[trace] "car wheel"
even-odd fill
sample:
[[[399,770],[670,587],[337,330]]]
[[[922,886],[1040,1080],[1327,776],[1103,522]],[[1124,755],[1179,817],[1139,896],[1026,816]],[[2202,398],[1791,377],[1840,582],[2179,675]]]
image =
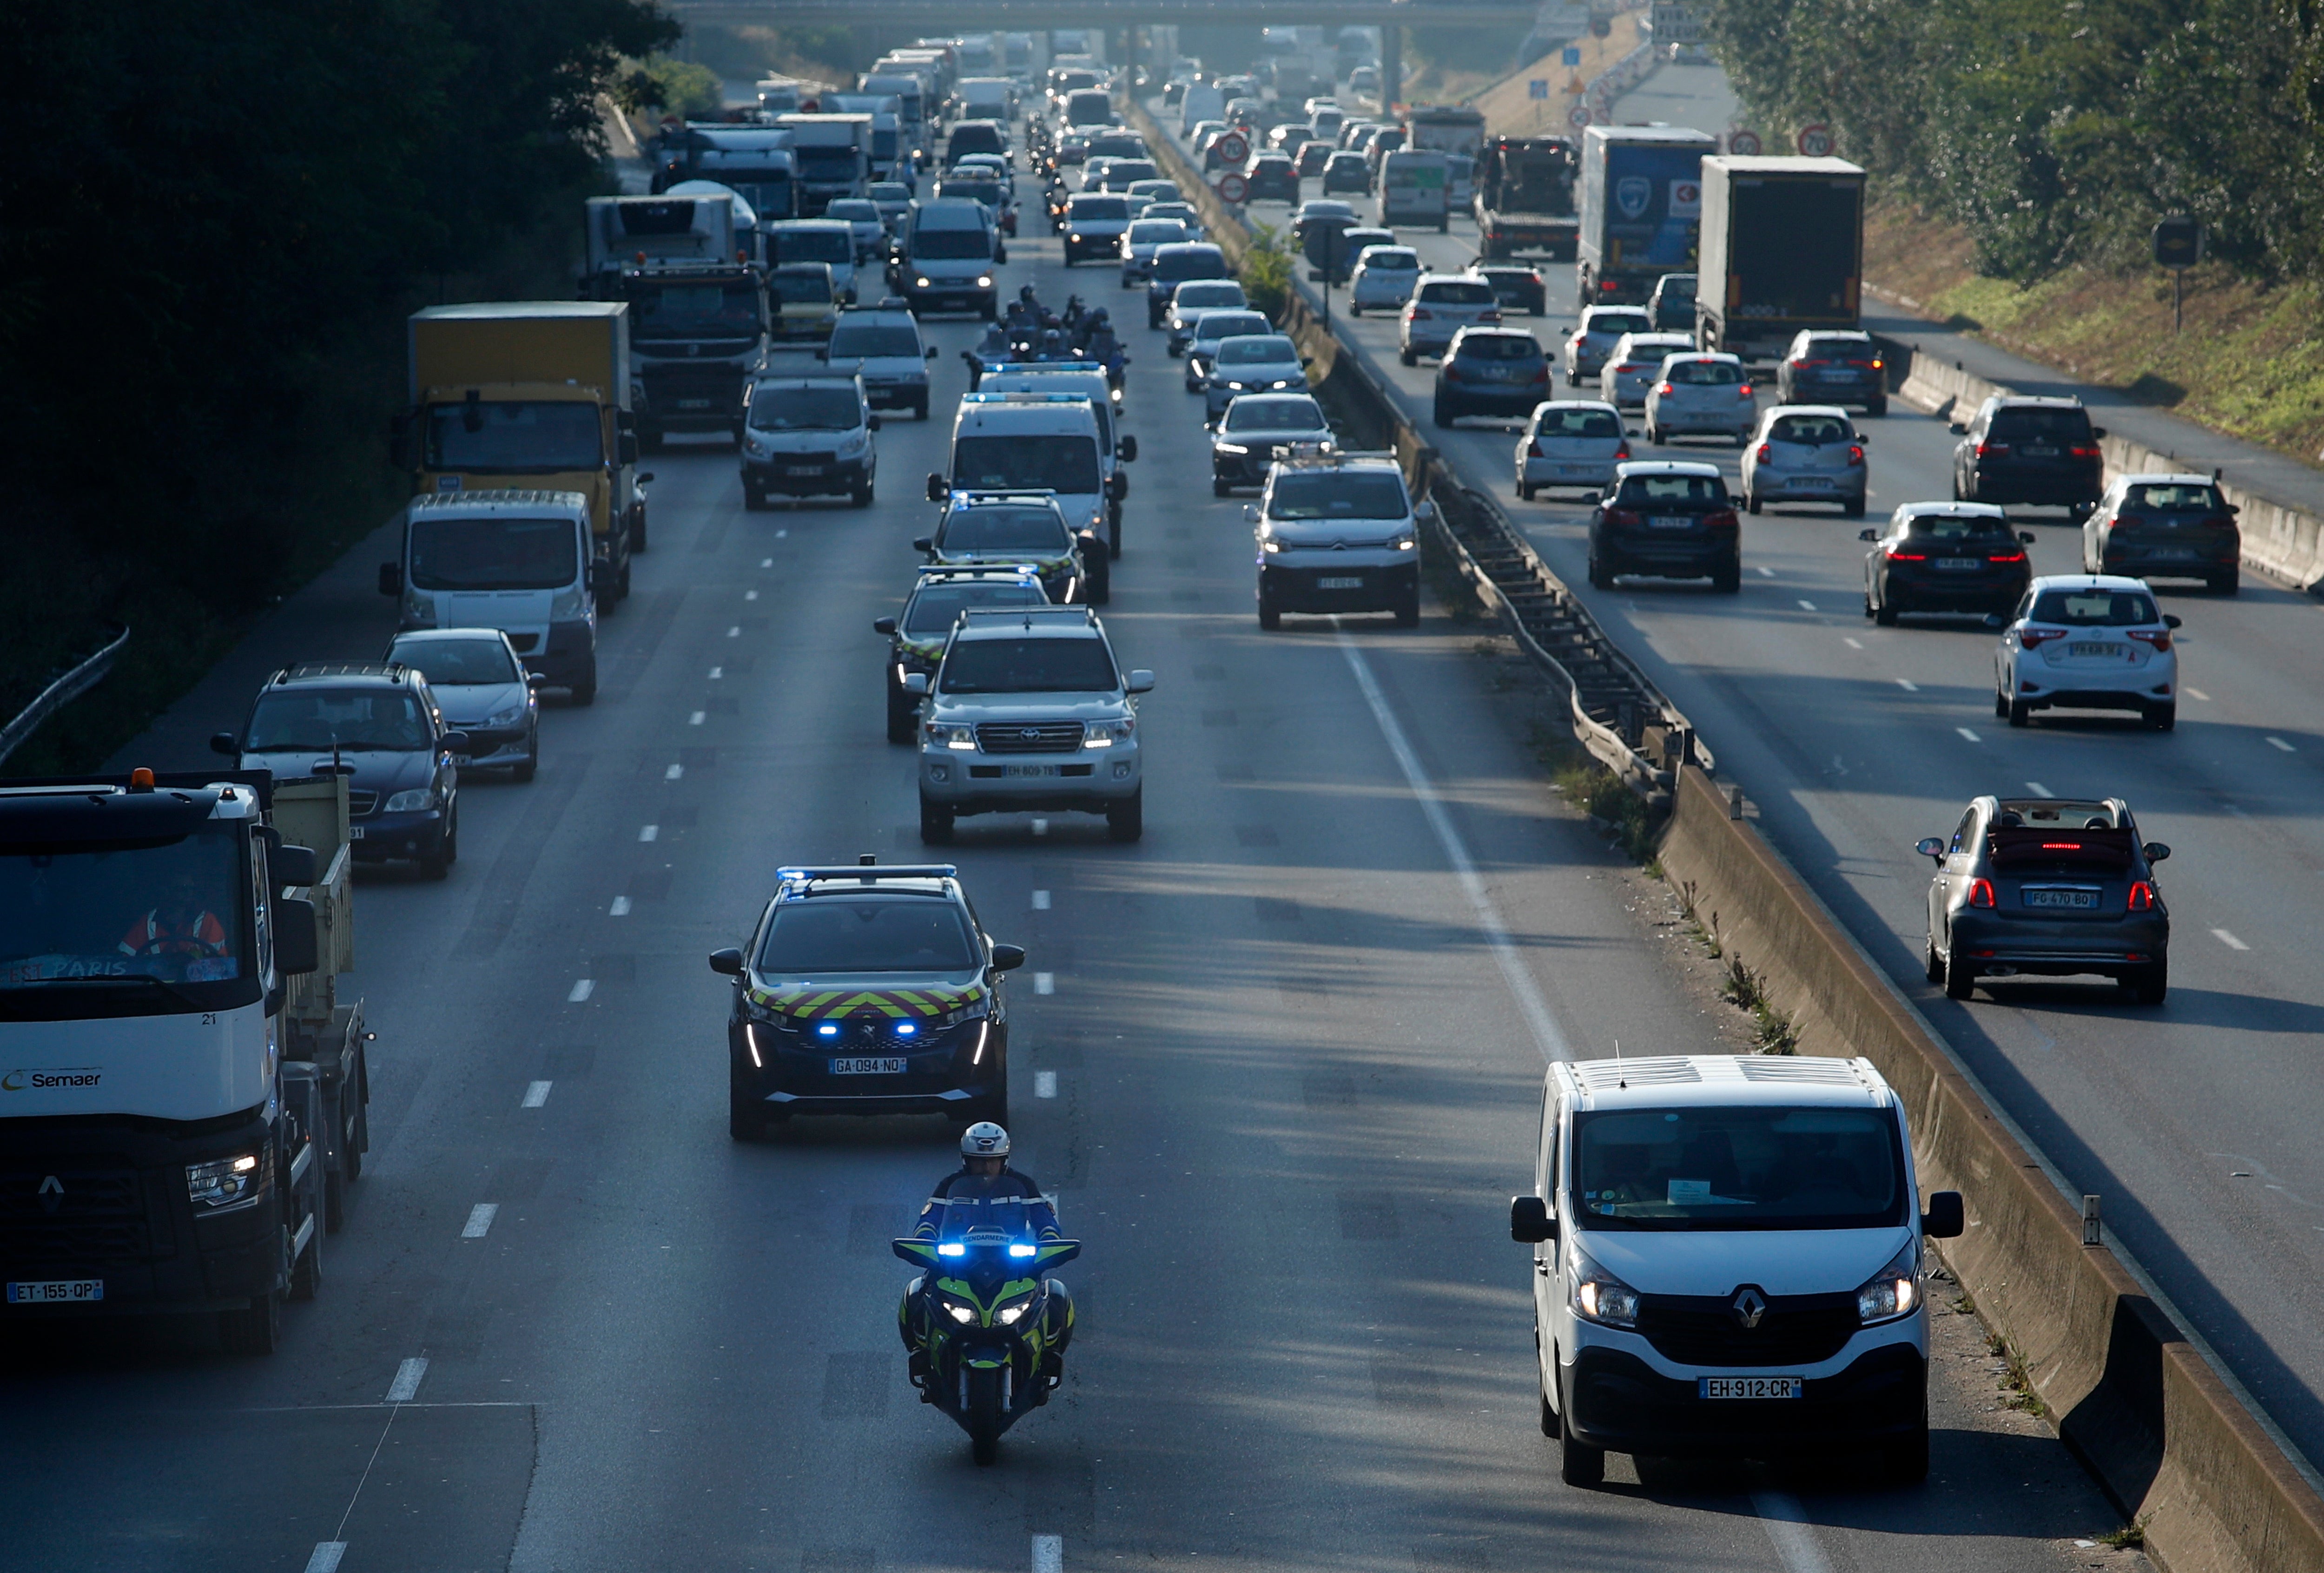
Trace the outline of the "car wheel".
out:
[[[767,1133],[763,1101],[755,1096],[753,1090],[746,1087],[740,1077],[730,1074],[730,1136],[733,1141],[748,1143],[761,1141]]]
[[[1228,497],[1231,492],[1231,484],[1223,478],[1213,477],[1213,497],[1223,498]]]
[[[1258,620],[1259,627],[1266,631],[1277,631],[1281,626],[1281,612],[1274,599],[1267,591],[1262,584],[1258,594]]]
[[[1904,1486],[1916,1485],[1925,1480],[1929,1470],[1929,1431],[1925,1421],[1912,1432],[1884,1443],[1876,1458],[1878,1476],[1890,1485]]]
[[[1612,588],[1613,575],[1605,566],[1598,556],[1592,553],[1588,559],[1587,575],[1588,583],[1593,587],[1602,589]]]
[[[918,698],[890,684],[888,688],[886,709],[886,738],[890,744],[908,744],[914,741],[918,713]]]
[[[2239,570],[2231,570],[2225,574],[2215,576],[2209,581],[2209,588],[2216,593],[2229,596],[2237,595],[2239,589]]]
[[[1755,515],[1763,514],[1764,500],[1756,490],[1747,490],[1745,499],[1747,512]]]
[[[872,504],[874,498],[874,488],[872,484],[867,484],[851,493],[851,501],[853,506],[859,509],[868,508]]]
[[[1432,422],[1437,428],[1449,428],[1458,418],[1457,413],[1440,401],[1432,408]]]
[[[2006,719],[2009,713],[2010,706],[2006,692],[1997,688],[1995,695],[1994,711],[1997,717]]]
[[[241,1310],[223,1311],[217,1313],[220,1341],[227,1353],[241,1356],[263,1356],[275,1353],[281,1336],[281,1295],[272,1291]]]
[[[1605,1449],[1577,1442],[1569,1432],[1562,1440],[1560,1470],[1561,1480],[1568,1486],[1582,1488],[1594,1488],[1602,1486],[1605,1462]]]
[[[1142,785],[1127,801],[1111,805],[1105,810],[1109,837],[1112,842],[1123,843],[1136,842],[1142,838]]]
[[[431,881],[442,881],[447,879],[452,861],[446,854],[444,847],[440,844],[436,851],[422,854],[418,860],[422,876]]]
[[[1650,422],[1646,428],[1646,435],[1651,445],[1658,446],[1665,446],[1665,435],[1662,429]]]
[[[2012,728],[2023,728],[2029,724],[2032,708],[2029,703],[2011,697],[2007,702],[2006,721]]]
[[[1362,314],[1362,307],[1351,302],[1348,310],[1348,315],[1351,317],[1360,317]]]
[[[1873,606],[1873,616],[1877,625],[1883,627],[1895,627],[1897,621],[1898,609],[1892,603],[1885,599]]]
[[[1537,489],[1535,485],[1519,481],[1517,486],[1517,495],[1520,501],[1529,501],[1535,500]]]
[[[762,511],[767,506],[767,496],[764,491],[746,480],[743,483],[743,494],[746,511]]]
[[[1410,346],[1406,345],[1399,348],[1399,359],[1402,365],[1408,367],[1416,365],[1418,357],[1417,351]]]
[[[1924,940],[1924,975],[1931,984],[1940,985],[1944,981],[1945,970],[1943,956],[1937,949],[1932,935]]]
[[[537,730],[532,737],[527,756],[512,768],[512,775],[514,781],[520,784],[530,783],[536,778],[540,757]]]
[[[1416,584],[1398,597],[1393,608],[1396,627],[1407,629],[1416,627],[1420,620],[1419,591]]]
[[[1868,417],[1875,419],[1885,418],[1887,412],[1887,400],[1884,398],[1869,404],[1867,408]]]
[[[929,397],[924,392],[915,400],[913,407],[916,420],[925,422],[929,417]]]
[[[1944,960],[1943,987],[1948,998],[1956,1000],[1969,1000],[1973,995],[1977,976],[1974,967],[1948,951]]]
[[[1740,582],[1740,565],[1738,557],[1721,565],[1711,575],[1712,587],[1715,593],[1725,594],[1739,594]]]
[[[2175,703],[2167,704],[2148,707],[2144,713],[2144,722],[2150,729],[2161,731],[2170,731],[2175,729]]]
[[[949,844],[953,839],[954,822],[954,811],[948,806],[937,804],[923,796],[919,806],[919,834],[924,844],[934,845]]]
[[[641,504],[632,514],[629,536],[632,553],[644,553],[648,548],[649,529],[646,511]],[[740,428],[735,432],[735,447],[739,453],[743,444]]]
[[[1849,501],[1844,511],[1844,518],[1859,521],[1867,516],[1868,500],[1864,495],[1858,495]]]
[[[2135,976],[2132,985],[2136,1004],[2148,1007],[2160,1006],[2164,1002],[2169,991],[2167,955],[2141,970]]]

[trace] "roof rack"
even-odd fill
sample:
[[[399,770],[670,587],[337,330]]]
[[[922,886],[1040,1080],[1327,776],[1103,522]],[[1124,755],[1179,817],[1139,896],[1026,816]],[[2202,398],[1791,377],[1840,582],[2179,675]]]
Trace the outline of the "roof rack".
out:
[[[1001,503],[1010,502],[1030,503],[1055,502],[1056,493],[1053,489],[1018,487],[998,488],[967,488],[954,487],[949,494],[952,499],[964,499],[973,503]]]
[[[1093,609],[1083,603],[1049,604],[1003,608],[969,608],[962,610],[957,626],[964,630],[973,624],[986,625],[1018,623],[1028,628],[1038,620],[1043,622],[1067,622],[1082,626],[1095,626],[1096,617]]]
[[[857,886],[875,885],[882,881],[956,879],[958,866],[950,864],[876,864],[867,853],[857,865],[790,866],[778,869],[776,877],[781,884],[812,889],[814,886],[843,883]]]
[[[382,677],[399,680],[410,668],[402,662],[308,662],[296,664],[278,670],[269,680],[270,684],[312,677],[335,677],[348,676]]]

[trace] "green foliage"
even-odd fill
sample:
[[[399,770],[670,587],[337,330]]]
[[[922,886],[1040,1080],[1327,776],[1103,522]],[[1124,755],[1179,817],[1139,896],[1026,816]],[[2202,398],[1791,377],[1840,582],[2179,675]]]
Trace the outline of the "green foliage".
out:
[[[1519,51],[1533,29],[1531,19],[1500,25],[1484,23],[1463,26],[1414,26],[1405,30],[1408,61],[1445,70],[1502,76],[1520,63]]]
[[[658,111],[682,118],[706,116],[715,113],[723,106],[723,88],[717,74],[706,66],[657,55],[626,71],[613,88],[614,99],[624,110]]]
[[[2324,6],[2309,0],[1706,0],[1706,26],[1761,129],[1780,136],[1809,122],[1830,122],[1842,151],[1894,189],[1964,225],[1976,239],[1982,271],[2024,281],[2071,264],[2137,265],[2154,219],[2170,211],[2190,211],[2211,226],[2213,254],[2263,280],[2318,274],[2324,225]]]
[[[1239,279],[1253,308],[1278,322],[1290,297],[1294,276],[1294,259],[1280,231],[1260,223],[1251,226],[1251,238],[1240,265]]]

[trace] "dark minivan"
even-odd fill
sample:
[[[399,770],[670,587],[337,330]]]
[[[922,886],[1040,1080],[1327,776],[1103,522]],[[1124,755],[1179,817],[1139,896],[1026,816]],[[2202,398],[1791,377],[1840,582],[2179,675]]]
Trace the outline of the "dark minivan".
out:
[[[2079,520],[2093,511],[2104,491],[2103,457],[2099,444],[2106,431],[2091,425],[2087,409],[2076,398],[1989,397],[1970,421],[1950,427],[1959,437],[1952,465],[1955,501],[2064,507]]]
[[[1732,594],[1740,589],[1739,520],[1720,470],[1712,464],[1682,461],[1646,461],[1621,465],[1589,520],[1589,583],[1596,588],[1611,588],[1616,575],[1628,574],[1668,578],[1711,578],[1714,592]]]

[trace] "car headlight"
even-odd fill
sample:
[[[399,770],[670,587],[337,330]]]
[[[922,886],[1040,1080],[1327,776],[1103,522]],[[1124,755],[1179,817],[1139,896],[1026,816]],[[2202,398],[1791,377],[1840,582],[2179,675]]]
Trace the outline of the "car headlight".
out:
[[[757,435],[746,433],[744,443],[744,451],[752,455],[764,456],[768,451],[765,444]]]
[[[976,281],[978,288],[989,288],[993,285],[993,278],[988,274],[979,276]]]
[[[1215,445],[1215,451],[1222,454],[1240,456],[1247,455],[1250,450],[1246,446],[1222,442]]]
[[[483,723],[484,727],[495,728],[514,725],[525,715],[526,705],[519,702],[495,712],[486,718]]]
[[[955,750],[973,751],[977,747],[973,726],[931,721],[926,724],[925,732],[930,743]]]
[[[1411,533],[1397,538],[1390,542],[1390,549],[1397,551],[1409,551],[1416,549],[1416,537]]]
[[[1290,388],[1294,386],[1293,382],[1287,379],[1275,382],[1270,386],[1270,391],[1277,391]]]
[[[927,277],[918,275],[916,279],[916,288],[926,289],[931,287],[931,281]]]
[[[1264,552],[1271,555],[1280,553],[1284,548],[1283,542],[1272,538],[1268,538],[1261,540],[1261,546]]]
[[[1868,1325],[1892,1320],[1912,1314],[1922,1303],[1920,1286],[1920,1250],[1917,1239],[1906,1244],[1882,1269],[1856,1292],[1856,1304],[1861,1324]]]
[[[1576,1313],[1587,1320],[1610,1327],[1631,1329],[1636,1327],[1639,1301],[1639,1292],[1599,1265],[1577,1246],[1572,1249],[1571,1268],[1572,1278],[1572,1302]]]
[[[1074,243],[1078,243],[1084,238],[1077,233],[1069,233],[1067,239]]]
[[[589,603],[589,594],[586,582],[559,589],[552,594],[549,613],[551,622],[566,622],[582,620],[586,616]]]
[[[271,1169],[263,1151],[187,1165],[186,1172],[189,1199],[198,1211],[217,1212],[254,1203],[266,1187]]]
[[[390,814],[422,811],[433,806],[434,790],[432,786],[402,790],[393,794],[387,798],[383,811]]]
[[[1102,721],[1087,723],[1084,745],[1084,749],[1108,749],[1119,742],[1127,742],[1135,731],[1135,718],[1125,718],[1118,720]]]
[[[862,428],[842,438],[835,450],[837,456],[851,456],[858,455],[867,450],[870,443],[870,434],[868,428]]]

